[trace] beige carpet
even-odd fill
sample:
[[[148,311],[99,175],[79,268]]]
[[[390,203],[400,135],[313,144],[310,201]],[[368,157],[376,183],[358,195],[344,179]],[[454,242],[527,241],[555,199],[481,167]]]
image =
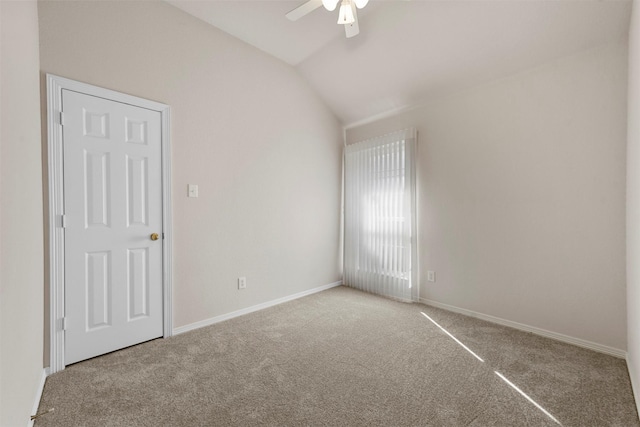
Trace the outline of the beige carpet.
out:
[[[156,340],[74,365],[48,378],[39,410],[56,409],[35,422],[37,427],[56,426],[411,426],[558,426],[640,426],[624,360],[419,304],[404,304],[341,287],[168,339]],[[420,313],[424,312],[478,356],[482,362]],[[496,371],[536,402],[539,408],[508,384]]]

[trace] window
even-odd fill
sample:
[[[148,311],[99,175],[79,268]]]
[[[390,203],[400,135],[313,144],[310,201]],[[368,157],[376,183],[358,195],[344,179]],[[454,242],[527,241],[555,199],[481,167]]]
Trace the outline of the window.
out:
[[[411,300],[417,298],[412,267],[415,261],[415,163],[416,133],[413,128],[347,146],[345,150],[345,246],[344,283],[349,286],[403,300]]]

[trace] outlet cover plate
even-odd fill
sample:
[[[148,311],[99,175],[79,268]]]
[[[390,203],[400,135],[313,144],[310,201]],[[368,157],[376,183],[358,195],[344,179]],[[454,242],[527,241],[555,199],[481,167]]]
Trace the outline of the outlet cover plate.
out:
[[[188,184],[188,197],[197,198],[199,194],[198,195],[199,191],[198,186],[197,184]]]

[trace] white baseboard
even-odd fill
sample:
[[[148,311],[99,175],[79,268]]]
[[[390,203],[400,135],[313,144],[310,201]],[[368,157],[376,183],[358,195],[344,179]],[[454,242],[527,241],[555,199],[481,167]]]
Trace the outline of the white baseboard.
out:
[[[44,368],[42,372],[41,378],[37,389],[32,408],[31,415],[36,415],[37,413],[43,392],[46,379],[49,374],[49,368]],[[27,426],[28,427],[33,427],[35,420],[29,420]]]
[[[283,303],[316,293],[335,287],[342,285],[342,281],[338,281],[330,284],[325,285],[284,297],[232,312],[179,327],[173,329],[173,336],[227,320],[250,313],[271,307]]]
[[[640,384],[635,381],[637,377],[638,373],[635,369],[635,367],[629,360],[628,354],[627,353],[626,362],[631,384],[632,390],[634,396],[638,414],[640,414]]]
[[[602,353],[625,359],[627,355],[626,351],[600,344],[577,338],[561,334],[535,327],[477,312],[445,304],[423,298],[420,298],[419,301],[424,304],[476,318],[498,324],[538,335],[592,350]]]

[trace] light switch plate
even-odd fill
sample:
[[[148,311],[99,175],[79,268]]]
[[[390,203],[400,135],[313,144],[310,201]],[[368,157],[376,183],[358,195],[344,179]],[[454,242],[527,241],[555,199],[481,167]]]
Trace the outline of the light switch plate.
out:
[[[188,197],[192,197],[197,198],[198,196],[198,185],[194,184],[188,184]]]

